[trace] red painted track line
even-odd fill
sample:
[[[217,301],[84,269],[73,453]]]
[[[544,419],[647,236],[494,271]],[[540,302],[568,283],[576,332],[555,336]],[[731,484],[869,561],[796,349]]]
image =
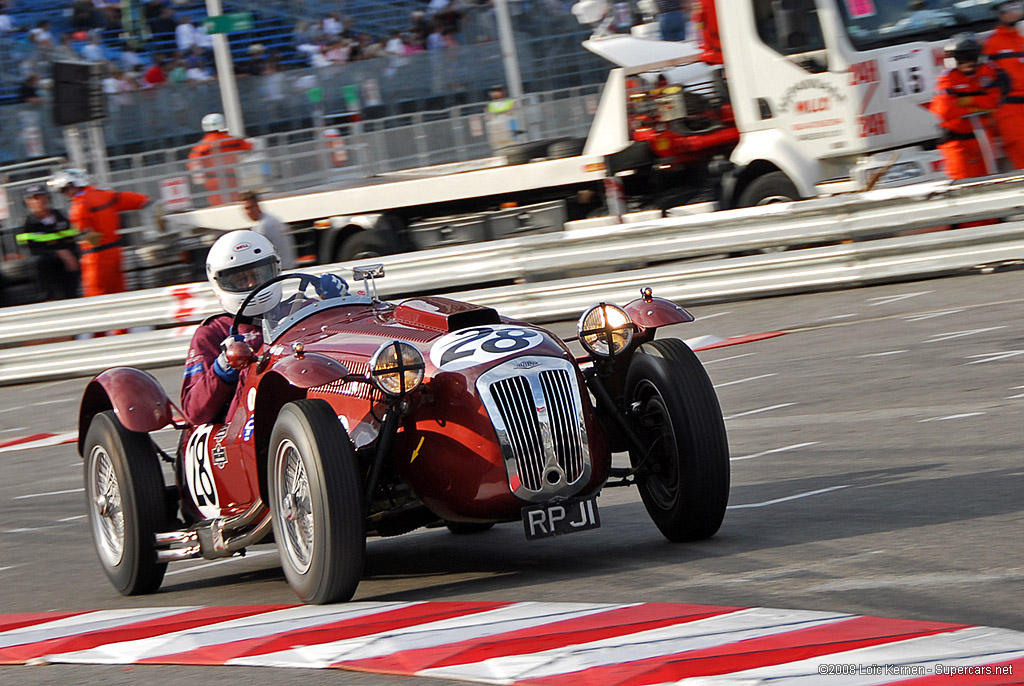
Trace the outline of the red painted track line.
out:
[[[516,682],[533,686],[563,686],[570,677],[574,686],[615,686],[621,684],[640,686],[670,682],[690,677],[724,674],[796,661],[830,654],[963,629],[964,625],[870,617],[857,617],[825,626],[800,629],[769,636],[741,641],[703,650],[696,650],[634,662],[590,669],[578,672]]]
[[[11,646],[0,650],[0,664],[19,664],[45,655],[91,649],[107,644],[154,637],[216,623],[270,612],[292,606],[268,606],[212,607],[188,611],[157,619],[128,624],[112,628],[22,645]],[[60,618],[53,616],[52,621]]]
[[[0,448],[4,448],[11,447],[35,441],[53,437],[60,434],[55,433],[41,433],[10,440],[0,443]]]
[[[290,649],[300,646],[309,646],[390,631],[426,623],[484,612],[508,606],[512,602],[442,602],[438,603],[424,603],[331,623],[284,633],[204,647],[180,653],[139,660],[136,664],[221,665],[230,659],[266,654]]]
[[[726,347],[764,340],[786,335],[787,331],[775,331],[770,332],[740,336],[728,338],[718,342],[695,348],[694,350],[702,351]]]
[[[743,608],[733,607],[652,603],[633,607],[619,608],[600,613],[488,637],[479,641],[471,640],[416,650],[405,651],[383,657],[337,663],[347,669],[412,675],[424,669],[477,662],[496,657],[537,652],[679,624],[730,613]]]

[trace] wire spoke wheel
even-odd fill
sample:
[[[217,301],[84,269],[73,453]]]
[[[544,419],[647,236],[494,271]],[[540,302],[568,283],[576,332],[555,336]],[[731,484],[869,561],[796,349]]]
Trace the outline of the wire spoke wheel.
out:
[[[125,541],[124,524],[124,513],[122,508],[121,493],[114,467],[109,455],[103,446],[98,445],[93,448],[92,462],[93,466],[90,482],[89,499],[91,503],[90,518],[99,554],[112,566],[119,564],[123,558]]]
[[[95,415],[89,425],[83,447],[86,507],[94,543],[101,565],[113,585],[124,595],[151,593],[160,587],[168,564],[157,561],[154,534],[172,529],[173,515],[169,513],[163,473],[151,439],[147,434],[128,431],[118,420],[112,410]]]
[[[353,595],[361,577],[365,552],[365,518],[361,480],[353,448],[347,433],[328,403],[322,400],[302,400],[285,404],[277,418],[270,438],[269,495],[275,539],[278,544],[283,571],[293,590],[305,603],[319,604],[347,601]]]
[[[309,484],[300,454],[292,441],[285,439],[277,449],[284,455],[279,455],[277,461],[284,473],[279,476],[282,491],[279,495],[284,516],[283,527],[286,533],[285,550],[295,568],[302,573],[308,572],[312,558],[316,523],[310,505]]]

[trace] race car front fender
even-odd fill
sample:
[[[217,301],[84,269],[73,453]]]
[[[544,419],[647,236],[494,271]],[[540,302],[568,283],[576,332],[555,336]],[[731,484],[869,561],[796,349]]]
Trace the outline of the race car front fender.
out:
[[[664,298],[653,297],[649,299],[639,298],[628,303],[624,307],[631,320],[641,329],[649,329],[679,323],[685,323],[694,321],[694,316],[684,308]]]
[[[79,414],[79,428],[78,447],[81,455],[86,434],[93,417],[100,412],[112,409],[122,425],[130,431],[146,433],[157,430],[172,423],[173,411],[169,398],[157,380],[147,372],[127,367],[116,367],[106,370],[92,379],[84,392]]]
[[[325,355],[308,351],[300,356],[292,356],[283,358],[274,364],[271,370],[283,376],[292,386],[303,389],[307,389],[327,384],[342,379],[350,373],[344,364]]]

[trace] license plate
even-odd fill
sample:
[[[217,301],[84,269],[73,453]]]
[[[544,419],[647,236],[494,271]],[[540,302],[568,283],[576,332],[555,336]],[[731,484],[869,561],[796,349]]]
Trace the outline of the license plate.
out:
[[[521,512],[527,540],[533,540],[583,531],[600,527],[596,495],[584,498],[572,498],[524,507]]]

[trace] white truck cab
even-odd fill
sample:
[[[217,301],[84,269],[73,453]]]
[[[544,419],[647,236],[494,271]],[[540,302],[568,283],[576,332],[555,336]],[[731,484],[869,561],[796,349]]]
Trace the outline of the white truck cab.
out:
[[[943,65],[943,46],[950,36],[963,31],[990,30],[995,18],[986,0],[929,0],[924,4],[903,0],[703,0],[691,11],[691,29],[705,61],[721,63],[740,140],[729,156],[735,169],[728,177],[722,200],[726,205],[744,205],[943,179],[942,160],[936,146],[939,131],[936,119],[926,108]],[[595,48],[603,43],[633,41],[638,55],[645,38],[615,34],[591,39],[586,46],[624,66],[630,48]],[[691,44],[679,52],[697,53]],[[649,26],[633,33],[650,35]]]

